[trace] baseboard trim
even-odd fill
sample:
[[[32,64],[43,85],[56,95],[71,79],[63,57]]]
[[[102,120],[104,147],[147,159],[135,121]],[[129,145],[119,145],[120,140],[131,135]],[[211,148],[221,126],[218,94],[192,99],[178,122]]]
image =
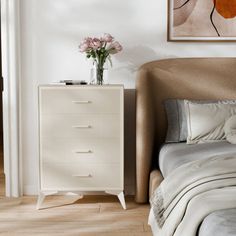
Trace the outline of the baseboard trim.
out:
[[[37,187],[33,185],[24,185],[23,188],[23,195],[38,195],[38,191],[39,192]]]

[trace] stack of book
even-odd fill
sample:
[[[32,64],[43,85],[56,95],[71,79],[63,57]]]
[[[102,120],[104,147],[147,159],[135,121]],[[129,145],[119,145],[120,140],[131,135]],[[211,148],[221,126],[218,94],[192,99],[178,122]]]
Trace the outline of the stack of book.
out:
[[[61,80],[58,82],[53,82],[53,84],[64,85],[85,85],[88,83],[84,80]]]

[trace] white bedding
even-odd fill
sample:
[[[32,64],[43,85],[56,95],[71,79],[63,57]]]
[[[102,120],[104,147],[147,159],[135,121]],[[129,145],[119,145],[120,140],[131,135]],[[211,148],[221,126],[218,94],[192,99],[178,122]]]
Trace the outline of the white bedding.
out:
[[[179,143],[167,144],[163,146],[160,152],[159,161],[159,165],[164,177],[167,177],[173,170],[182,165],[189,162],[197,160],[201,160],[206,159],[217,154],[230,154],[234,155],[236,152],[236,145],[232,145],[225,141],[221,142],[213,143],[208,143],[193,145],[188,145],[185,143]],[[206,216],[199,228],[198,236],[231,236],[236,235],[236,209],[231,209],[229,210],[220,210],[212,213]],[[157,229],[158,227],[151,209],[149,217],[149,223],[152,227],[153,231],[153,235],[163,236],[159,234],[154,234],[157,233]]]
[[[163,146],[160,151],[159,158],[159,166],[164,178],[168,176],[174,169],[184,164],[192,161],[205,159],[212,156],[216,155],[227,154],[236,154],[236,145],[231,144],[226,141],[222,141],[220,142],[208,143],[189,145],[185,143],[172,143],[163,145]]]
[[[199,227],[199,226],[206,216],[218,210],[222,210],[236,208],[236,155],[218,155],[202,160],[197,160],[183,165],[171,172],[168,176],[161,184],[155,192],[151,199],[152,210],[150,214],[154,213],[157,224],[151,224],[154,234],[162,236],[195,236]]]
[[[233,209],[229,209],[216,211],[212,213],[204,219],[200,227],[199,228],[197,235],[200,236],[235,236],[236,234],[236,210],[235,208]],[[151,209],[148,220],[148,224],[152,227],[153,236],[163,236],[158,233],[158,226],[153,213],[152,209]]]

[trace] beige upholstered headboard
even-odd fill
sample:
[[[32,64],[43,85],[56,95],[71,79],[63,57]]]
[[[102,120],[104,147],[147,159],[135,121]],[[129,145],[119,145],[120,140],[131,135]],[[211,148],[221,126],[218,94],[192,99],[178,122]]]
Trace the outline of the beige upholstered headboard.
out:
[[[236,58],[187,58],[183,59],[170,59],[151,62],[144,65],[140,68],[136,85],[136,110],[137,108],[136,122],[136,202],[143,203],[148,201],[148,188],[153,159],[158,160],[158,151],[165,138],[167,123],[163,105],[163,101],[168,98],[197,99],[236,99]]]

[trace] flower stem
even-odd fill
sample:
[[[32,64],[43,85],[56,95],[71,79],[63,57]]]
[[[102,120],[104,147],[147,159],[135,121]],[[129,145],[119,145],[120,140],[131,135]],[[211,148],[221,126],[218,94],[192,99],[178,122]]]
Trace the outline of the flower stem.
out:
[[[103,65],[99,65],[98,63],[97,68],[97,83],[98,85],[102,85],[103,83],[103,72],[104,70]]]

